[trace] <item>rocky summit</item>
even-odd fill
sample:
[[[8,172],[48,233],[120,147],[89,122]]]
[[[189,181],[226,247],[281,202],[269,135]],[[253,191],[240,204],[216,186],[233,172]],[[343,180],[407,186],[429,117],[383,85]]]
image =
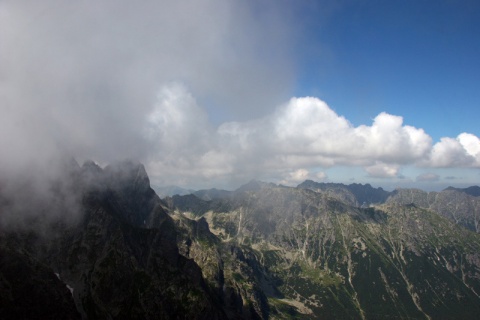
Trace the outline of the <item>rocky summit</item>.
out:
[[[21,188],[0,188],[0,319],[427,319],[476,319],[480,313],[480,199],[477,187],[462,189],[448,188],[440,192],[429,192],[413,189],[400,189],[390,192],[367,185],[323,184],[308,180],[296,187],[286,187],[254,180],[234,191],[212,189],[160,199],[150,186],[149,178],[142,164],[130,161],[123,161],[101,168],[91,161],[79,166],[71,162],[65,172],[42,186],[50,191],[40,193],[49,199],[39,201],[39,191],[25,183]]]

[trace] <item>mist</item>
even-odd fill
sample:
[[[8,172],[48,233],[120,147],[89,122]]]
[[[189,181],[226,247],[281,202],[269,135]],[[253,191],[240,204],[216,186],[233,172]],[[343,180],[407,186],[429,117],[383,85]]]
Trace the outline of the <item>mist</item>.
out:
[[[404,166],[423,168],[480,168],[480,139],[473,134],[464,133],[435,142],[425,130],[406,124],[401,116],[384,112],[372,116],[371,123],[354,126],[346,116],[337,113],[327,102],[315,97],[292,97],[299,72],[295,52],[303,31],[298,22],[302,17],[292,3],[276,6],[245,1],[208,0],[198,3],[171,1],[147,1],[136,3],[126,1],[76,2],[54,1],[1,1],[0,6],[0,112],[0,176],[3,189],[17,177],[26,176],[39,182],[29,184],[41,186],[47,175],[58,176],[52,165],[63,159],[75,158],[79,165],[90,158],[103,167],[119,159],[134,159],[144,163],[152,182],[157,185],[176,185],[193,188],[219,187],[234,188],[254,177],[295,186],[301,179],[328,180],[328,169],[340,166],[362,168],[369,179],[401,179]]]
[[[254,116],[260,105],[274,105],[278,99],[277,92],[287,91],[290,66],[283,47],[288,45],[287,34],[276,19],[256,19],[247,4],[221,1],[208,1],[198,5],[167,1],[147,1],[137,5],[126,1],[106,1],[99,3],[52,1],[39,3],[32,1],[3,1],[0,7],[1,66],[0,64],[2,107],[1,132],[2,168],[15,166],[31,159],[46,160],[54,153],[68,153],[81,161],[92,158],[103,163],[122,158],[135,158],[145,161],[152,152],[151,140],[145,139],[145,128],[150,114],[163,87],[174,81],[187,86],[196,97],[209,102],[208,108],[231,118],[241,115],[245,117]],[[277,59],[269,58],[275,50]],[[258,58],[262,50],[265,58]]]
[[[209,148],[196,142],[206,137],[205,128],[229,118],[248,118],[262,113],[262,105],[274,105],[279,101],[278,92],[288,92],[293,65],[288,60],[289,32],[283,26],[282,13],[272,9],[254,13],[248,3],[212,0],[194,4],[175,1],[146,1],[139,4],[126,1],[78,2],[52,1],[1,1],[0,6],[0,109],[0,188],[3,199],[1,223],[19,226],[28,225],[31,219],[44,215],[77,217],[79,205],[78,195],[61,163],[74,157],[80,164],[91,158],[102,166],[120,159],[136,159],[148,165],[153,161],[183,161],[175,149],[189,150],[189,158]],[[174,83],[188,88],[214,114],[221,114],[223,118],[209,118],[203,109],[188,115],[189,119],[182,122],[183,110],[174,105],[162,123],[155,114],[159,100]],[[195,127],[202,120],[201,129],[194,142],[190,137],[197,132],[183,132],[183,126]],[[51,200],[60,198],[62,203],[55,204]],[[65,185],[52,188],[63,180]],[[39,208],[37,212],[28,211],[33,207]],[[152,122],[160,127],[152,129]]]

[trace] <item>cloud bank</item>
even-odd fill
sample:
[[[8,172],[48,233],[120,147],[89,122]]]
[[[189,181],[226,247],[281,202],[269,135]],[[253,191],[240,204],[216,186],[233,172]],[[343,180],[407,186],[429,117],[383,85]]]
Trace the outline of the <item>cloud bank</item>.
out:
[[[133,158],[144,162],[154,183],[197,187],[226,186],[234,187],[252,178],[262,178],[293,185],[305,179],[323,180],[328,178],[325,170],[337,166],[361,167],[370,178],[401,178],[401,169],[406,166],[425,168],[480,167],[480,139],[474,135],[462,132],[458,137],[445,137],[435,144],[424,130],[404,124],[401,116],[381,113],[368,124],[353,126],[346,117],[339,115],[323,101],[314,97],[288,98],[295,78],[295,64],[292,53],[299,32],[287,6],[278,9],[246,1],[205,0],[199,3],[164,0],[135,3],[124,1],[87,2],[83,1],[6,1],[0,2],[0,144],[0,179],[7,173],[23,172],[34,163],[48,163],[60,155],[68,154],[80,161],[92,158],[101,164],[124,158]]]
[[[168,180],[177,177],[197,179],[243,179],[270,175],[282,183],[292,184],[306,179],[323,180],[326,176],[319,168],[338,166],[361,166],[370,177],[383,178],[402,178],[400,171],[403,166],[416,166],[424,168],[449,167],[480,167],[480,140],[472,134],[462,133],[456,138],[445,138],[434,144],[430,136],[421,129],[404,124],[402,117],[383,113],[374,118],[370,125],[353,126],[346,118],[335,113],[325,102],[313,97],[293,98],[270,115],[249,121],[223,123],[215,129],[208,121],[206,115],[183,85],[174,84],[163,89],[154,111],[148,118],[150,122],[149,130],[153,145],[159,146],[159,153],[150,160],[149,166],[157,176],[162,176]],[[422,176],[419,180],[424,181],[431,176]],[[178,136],[178,141],[169,139]],[[171,128],[169,132],[164,131],[166,127]]]
[[[2,153],[2,167],[16,167],[19,161],[34,158],[38,161],[57,152],[70,153],[81,159],[92,158],[104,162],[126,157],[144,159],[151,154],[151,142],[144,139],[145,116],[152,112],[164,84],[176,81],[185,84],[196,98],[206,102],[204,106],[211,114],[210,119],[215,122],[221,121],[220,116],[226,119],[255,117],[265,112],[264,106],[273,106],[280,101],[278,92],[286,92],[291,84],[292,65],[288,51],[293,39],[289,32],[288,13],[272,8],[253,8],[251,3],[234,1],[210,0],[199,2],[186,2],[169,0],[133,2],[129,1],[19,1],[7,0],[0,2],[0,94],[1,101],[0,134],[0,146]]]

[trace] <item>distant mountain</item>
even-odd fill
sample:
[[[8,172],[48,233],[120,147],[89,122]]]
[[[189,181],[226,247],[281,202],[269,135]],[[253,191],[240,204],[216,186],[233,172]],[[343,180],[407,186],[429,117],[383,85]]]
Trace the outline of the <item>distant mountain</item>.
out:
[[[195,192],[195,190],[182,188],[177,186],[166,186],[162,187],[156,186],[151,186],[160,198],[169,197],[176,195],[186,195],[191,194]]]
[[[374,188],[369,184],[352,184],[348,185],[337,183],[318,183],[310,180],[306,180],[298,186],[298,188],[309,189],[329,196],[349,205],[359,207],[367,207],[373,204],[393,204],[408,205],[412,204],[418,207],[433,210],[450,220],[473,231],[480,232],[480,187],[476,186],[465,188],[457,188],[449,187],[440,192],[428,192],[418,189],[411,188],[403,189],[397,189],[391,192],[386,191],[381,188]]]
[[[232,192],[232,191],[223,190],[214,188],[210,189],[199,190],[192,193],[201,199],[206,200],[210,200],[227,198],[231,196]]]
[[[462,190],[449,188],[441,192],[430,193],[415,189],[398,189],[391,193],[366,185],[326,184],[306,181],[297,187],[286,187],[254,180],[234,191],[211,189],[181,196],[176,195],[162,199],[153,191],[143,164],[125,160],[102,169],[92,162],[73,166],[63,175],[41,187],[50,190],[48,201],[40,199],[35,190],[15,189],[22,194],[0,193],[0,319],[42,318],[49,319],[409,319],[476,319],[480,311],[480,234],[476,233],[480,207],[479,198]],[[25,216],[25,224],[8,224],[5,217]]]
[[[455,188],[450,186],[444,190],[452,190],[466,193],[466,194],[477,197],[480,197],[480,187],[478,186],[472,186],[465,188]]]
[[[384,203],[390,194],[391,193],[380,188],[374,188],[369,184],[353,184],[347,185],[339,183],[319,183],[311,180],[307,180],[297,186],[299,188],[308,189],[319,192],[326,192],[331,195],[354,206],[357,206]]]
[[[464,190],[476,190],[476,187],[461,189],[451,188],[451,187],[439,192],[428,192],[417,189],[398,189],[392,192],[386,203],[403,205],[412,204],[418,207],[432,210],[445,217],[453,222],[476,232],[480,232],[480,197],[471,195]]]
[[[272,183],[269,183],[257,180],[252,180],[247,183],[241,186],[235,190],[236,193],[240,193],[250,191],[257,191],[263,188],[266,188],[271,187],[276,185]]]

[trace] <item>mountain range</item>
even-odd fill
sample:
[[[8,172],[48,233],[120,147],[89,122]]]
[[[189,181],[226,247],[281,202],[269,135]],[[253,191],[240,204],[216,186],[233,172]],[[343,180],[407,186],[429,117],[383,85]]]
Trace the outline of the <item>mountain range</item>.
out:
[[[27,184],[17,188],[0,187],[0,319],[371,319],[476,319],[480,311],[480,187],[448,188],[440,192],[427,192],[416,189],[398,189],[391,192],[370,185],[321,183],[308,180],[293,188],[254,180],[234,191],[212,189],[160,198],[151,187],[144,165],[131,161],[116,162],[102,169],[90,160],[81,166],[72,161],[65,165],[61,175],[42,186],[41,192]]]

